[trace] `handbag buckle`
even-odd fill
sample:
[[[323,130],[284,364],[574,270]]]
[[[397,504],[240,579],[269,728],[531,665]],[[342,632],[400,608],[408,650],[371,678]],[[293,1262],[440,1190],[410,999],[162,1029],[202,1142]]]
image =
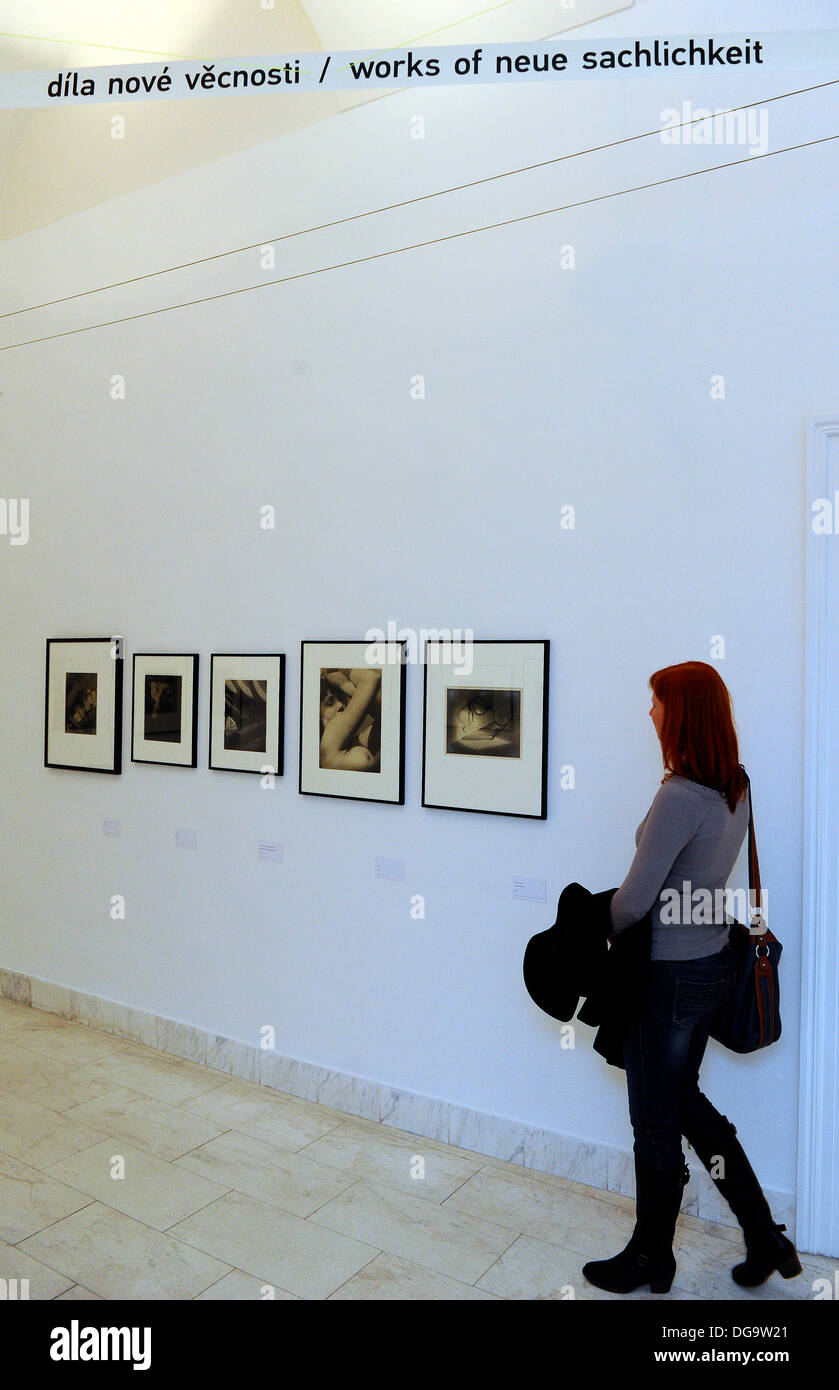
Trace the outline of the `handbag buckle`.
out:
[[[761,936],[767,933],[768,927],[763,918],[761,910],[759,909],[750,917],[749,934],[755,936]]]

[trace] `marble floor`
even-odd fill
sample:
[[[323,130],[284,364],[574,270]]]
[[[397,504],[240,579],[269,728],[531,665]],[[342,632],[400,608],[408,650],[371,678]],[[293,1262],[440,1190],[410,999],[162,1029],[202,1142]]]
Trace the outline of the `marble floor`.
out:
[[[617,1254],[632,1232],[633,1199],[430,1140],[293,1097],[6,1000],[0,1000],[0,1280],[28,1280],[29,1299],[332,1299],[351,1300],[560,1299],[607,1300],[614,1297],[588,1285],[580,1272],[584,1261]],[[684,1214],[676,1233],[677,1275],[671,1292],[659,1301],[813,1299],[815,1280],[834,1277],[837,1261],[817,1256],[802,1257],[803,1275],[786,1282],[776,1274],[761,1289],[741,1291],[729,1276],[743,1249],[738,1230]]]

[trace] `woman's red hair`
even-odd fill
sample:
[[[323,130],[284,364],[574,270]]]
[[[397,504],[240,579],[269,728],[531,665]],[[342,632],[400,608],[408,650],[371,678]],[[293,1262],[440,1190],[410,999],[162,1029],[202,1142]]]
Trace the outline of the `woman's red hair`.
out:
[[[677,775],[720,791],[733,813],[746,788],[745,775],[739,761],[738,742],[733,717],[731,696],[717,670],[709,664],[693,661],[662,668],[651,676],[649,685],[663,707],[661,746],[666,776]]]

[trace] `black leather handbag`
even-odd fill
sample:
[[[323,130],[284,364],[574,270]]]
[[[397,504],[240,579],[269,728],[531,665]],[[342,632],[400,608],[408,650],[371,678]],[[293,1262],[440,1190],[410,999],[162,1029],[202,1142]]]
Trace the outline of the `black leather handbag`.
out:
[[[754,903],[755,916],[750,927],[733,920],[728,939],[735,953],[736,975],[731,992],[715,1013],[710,1034],[728,1049],[740,1054],[757,1051],[778,1040],[781,1034],[779,975],[778,968],[783,946],[765,924],[762,914],[760,875],[755,836],[750,781],[747,776],[749,803],[749,901]]]

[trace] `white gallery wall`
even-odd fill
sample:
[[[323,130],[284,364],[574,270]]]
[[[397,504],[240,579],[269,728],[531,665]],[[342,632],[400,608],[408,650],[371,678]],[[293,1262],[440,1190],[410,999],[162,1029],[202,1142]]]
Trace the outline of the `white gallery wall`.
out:
[[[702,1087],[735,1122],[764,1184],[791,1193],[795,1185],[802,796],[805,423],[839,406],[835,142],[759,160],[742,147],[666,145],[656,136],[475,186],[472,181],[660,127],[663,108],[756,102],[836,75],[768,71],[406,91],[72,217],[4,246],[6,310],[44,302],[451,187],[469,188],[275,243],[276,268],[263,270],[258,249],[2,321],[3,344],[70,333],[0,353],[3,496],[30,498],[29,543],[0,542],[0,823],[3,865],[0,965],[254,1044],[271,1024],[279,1053],[543,1128],[630,1150],[624,1075],[591,1051],[592,1030],[578,1024],[574,1049],[524,993],[520,961],[529,936],[551,923],[559,890],[574,879],[597,891],[620,883],[662,772],[646,682],[657,666],[724,653],[714,659],[734,696],[743,759],[753,778],[758,841],[772,924],[783,941],[783,1039],[766,1054],[740,1060],[711,1043]],[[545,822],[420,808],[422,669],[407,670],[406,804],[402,808],[297,794],[300,639],[357,639],[392,620],[400,627],[470,627],[477,637],[551,639],[548,818]],[[125,634],[127,698],[133,651],[200,652],[198,769],[132,765],[126,734],[121,778],[43,768],[44,639]],[[209,654],[215,651],[287,653],[286,772],[271,792],[255,777],[207,770]],[[836,131],[835,87],[767,105],[769,151]],[[720,21],[715,6],[651,4],[578,33],[707,32]],[[733,6],[725,27],[787,27],[781,5]],[[598,202],[600,195],[743,158],[735,167]],[[517,875],[547,880],[546,905],[511,900]],[[375,879],[376,855],[405,859],[404,883]],[[585,205],[466,236],[458,232],[582,201]],[[453,239],[311,275],[307,272],[447,236]],[[282,864],[257,861],[261,839],[283,842]],[[795,21],[829,27],[829,6],[812,4]],[[195,851],[175,848],[177,827],[196,831]],[[102,837],[103,816],[122,820],[121,839]],[[253,285],[246,293],[130,318]],[[110,919],[112,894],[126,898],[126,920]],[[425,895],[425,919],[411,918],[412,895]],[[575,788],[560,789],[561,766],[574,766]],[[575,529],[560,529],[562,506],[575,508]],[[276,529],[260,527],[264,506],[276,507]],[[731,884],[745,885],[743,856]]]

